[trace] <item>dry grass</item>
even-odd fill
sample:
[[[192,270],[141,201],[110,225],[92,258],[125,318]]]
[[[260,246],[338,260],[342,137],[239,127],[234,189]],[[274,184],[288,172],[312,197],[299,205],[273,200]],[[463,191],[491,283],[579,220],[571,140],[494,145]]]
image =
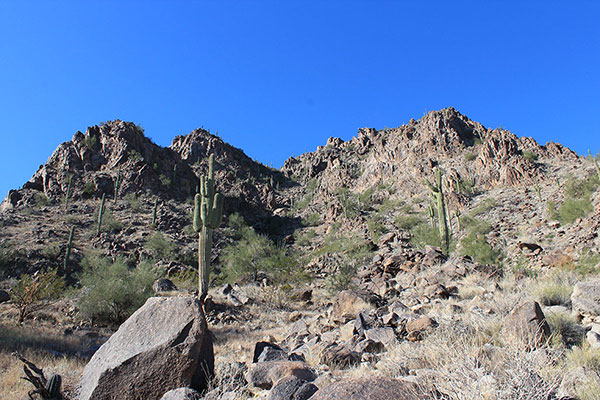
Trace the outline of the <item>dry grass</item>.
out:
[[[0,325],[0,398],[4,400],[20,400],[27,397],[27,391],[34,389],[30,384],[20,378],[23,374],[22,363],[11,354],[15,351],[19,351],[24,356],[43,370],[47,378],[53,374],[60,374],[63,379],[63,388],[66,393],[72,393],[82,371],[85,366],[86,361],[74,355],[79,350],[85,345],[85,340],[77,337],[66,337],[53,334],[45,330],[34,330],[29,327],[25,328]]]

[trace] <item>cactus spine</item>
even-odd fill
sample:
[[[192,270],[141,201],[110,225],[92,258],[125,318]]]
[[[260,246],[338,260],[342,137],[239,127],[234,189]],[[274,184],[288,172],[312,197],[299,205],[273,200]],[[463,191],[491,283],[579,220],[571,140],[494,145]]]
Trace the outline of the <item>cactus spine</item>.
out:
[[[53,374],[47,382],[45,387],[46,391],[49,396],[49,399],[58,399],[62,398],[61,394],[60,393],[60,389],[62,381],[61,375]]]
[[[121,168],[119,167],[118,171],[117,176],[114,187],[114,202],[116,203],[118,198],[118,194],[122,179],[121,174]]]
[[[209,277],[209,272],[211,257],[211,250],[213,238],[213,231],[222,223],[223,196],[219,193],[215,193],[214,174],[214,156],[212,153],[209,158],[209,169],[208,176],[201,176],[200,185],[200,194],[195,194],[195,202],[193,226],[199,237],[198,263],[199,277],[199,291],[198,295],[202,303],[205,299],[208,291]]]
[[[156,198],[154,204],[152,216],[152,225],[155,226],[156,226],[157,212],[158,202],[158,198]]]
[[[102,223],[102,220],[105,208],[105,199],[106,195],[104,193],[102,197],[101,203],[98,214],[97,233],[98,236],[100,236]]]
[[[449,242],[450,240],[447,217],[447,212],[443,189],[441,169],[436,168],[435,173],[435,185],[431,184],[430,182],[426,181],[432,192],[432,196],[434,197],[436,205],[438,217],[438,223],[442,250],[444,254],[448,255],[449,251]]]
[[[65,213],[68,209],[68,204],[69,198],[71,194],[72,190],[72,185],[73,177],[71,174],[69,177],[68,183],[67,190],[65,194]]]
[[[69,237],[66,249],[65,257],[64,261],[63,270],[66,276],[69,277],[70,273],[70,270],[68,266],[68,263],[70,256],[72,248],[72,243],[74,234],[75,226],[72,226]]]

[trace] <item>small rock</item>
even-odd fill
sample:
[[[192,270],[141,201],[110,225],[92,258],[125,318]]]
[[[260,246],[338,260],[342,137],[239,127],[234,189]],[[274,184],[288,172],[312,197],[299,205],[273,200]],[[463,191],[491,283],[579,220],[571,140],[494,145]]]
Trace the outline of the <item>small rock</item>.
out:
[[[524,341],[529,348],[536,348],[544,344],[550,336],[550,328],[538,303],[534,301],[528,301],[518,306],[507,316],[503,322],[504,333],[518,340]]]
[[[369,329],[365,331],[365,337],[375,342],[382,343],[387,349],[391,346],[396,343],[396,336],[393,328],[387,327],[383,327],[381,328],[375,328]]]
[[[266,350],[264,349],[270,348],[283,351],[283,349],[279,346],[273,343],[265,341],[260,341],[255,344],[255,346],[253,354],[253,363],[257,363],[259,360],[260,355]]]
[[[178,290],[175,284],[170,280],[166,278],[160,278],[162,279],[157,279],[153,284],[152,289],[153,287],[153,292],[157,295],[164,293],[166,293]]]
[[[162,396],[160,400],[200,400],[202,396],[200,393],[193,389],[185,387],[187,388],[180,388],[171,390],[167,392]]]
[[[600,335],[596,332],[590,330],[586,335],[586,338],[591,347],[591,348],[596,349],[600,348]]]
[[[321,363],[333,367],[342,369],[357,365],[360,363],[360,354],[354,351],[347,348],[346,346],[337,344],[332,344],[324,349],[321,354]]]
[[[314,384],[305,381],[294,376],[290,376],[279,380],[273,387],[269,395],[268,400],[308,400],[318,389]]]
[[[593,280],[595,281],[580,282],[575,285],[571,296],[572,308],[574,312],[584,316],[595,317],[600,315],[600,280]]]
[[[429,329],[437,326],[437,322],[432,318],[425,316],[424,316],[408,321],[406,325],[406,329],[409,333],[414,332],[423,332]]]
[[[10,300],[10,296],[8,292],[4,290],[0,290],[0,303],[6,302]]]

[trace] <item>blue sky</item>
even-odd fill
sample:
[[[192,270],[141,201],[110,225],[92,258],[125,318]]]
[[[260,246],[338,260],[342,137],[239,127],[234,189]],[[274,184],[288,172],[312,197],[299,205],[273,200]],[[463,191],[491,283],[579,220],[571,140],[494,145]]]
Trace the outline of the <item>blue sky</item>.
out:
[[[600,7],[596,1],[259,1],[142,1],[17,1],[0,3],[0,194],[24,184],[60,143],[69,140],[77,130],[85,131],[87,126],[118,118],[140,124],[154,141],[167,147],[174,136],[204,126],[266,165],[280,166],[286,158],[316,149],[331,135],[350,140],[359,127],[394,127],[422,116],[425,111],[451,106],[489,127],[501,126],[521,136],[531,136],[542,144],[553,139],[581,153],[600,151],[598,121],[600,106]]]

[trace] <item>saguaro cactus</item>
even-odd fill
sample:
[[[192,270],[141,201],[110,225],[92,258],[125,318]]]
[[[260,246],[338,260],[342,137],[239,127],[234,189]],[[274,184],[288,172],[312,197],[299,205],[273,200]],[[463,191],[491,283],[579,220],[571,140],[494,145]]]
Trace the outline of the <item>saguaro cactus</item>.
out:
[[[115,183],[114,188],[114,200],[115,204],[117,202],[119,189],[122,182],[121,169],[120,167],[119,167]]]
[[[201,193],[195,195],[195,202],[193,226],[199,237],[198,263],[199,277],[199,291],[198,295],[202,303],[205,299],[208,291],[210,262],[213,237],[213,230],[219,227],[222,221],[223,197],[220,193],[215,193],[214,174],[214,155],[209,156],[209,171],[208,176],[201,176],[200,185],[200,189]]]
[[[158,198],[156,198],[154,204],[152,216],[152,225],[155,226],[156,226],[157,212],[158,202]]]
[[[65,213],[68,209],[68,203],[70,195],[71,195],[72,189],[73,176],[71,174],[69,177],[68,183],[67,190],[65,194]]]
[[[101,203],[98,214],[97,233],[98,237],[99,236],[101,232],[102,220],[105,208],[105,194],[103,194],[102,198]]]
[[[50,396],[49,399],[58,399],[62,398],[60,391],[61,383],[62,383],[62,379],[60,375],[55,374],[50,377],[46,384],[45,390],[46,389],[48,395]]]
[[[69,277],[70,273],[70,268],[68,267],[68,263],[70,256],[72,248],[72,243],[74,234],[75,226],[73,226],[70,231],[70,233],[66,249],[65,257],[64,261],[63,270],[66,276]]]
[[[446,206],[443,189],[441,169],[436,168],[435,173],[435,185],[430,183],[429,181],[425,181],[432,191],[432,196],[434,197],[436,205],[438,217],[438,223],[440,236],[440,240],[443,253],[447,255],[449,252],[449,243],[450,239],[448,226]]]

